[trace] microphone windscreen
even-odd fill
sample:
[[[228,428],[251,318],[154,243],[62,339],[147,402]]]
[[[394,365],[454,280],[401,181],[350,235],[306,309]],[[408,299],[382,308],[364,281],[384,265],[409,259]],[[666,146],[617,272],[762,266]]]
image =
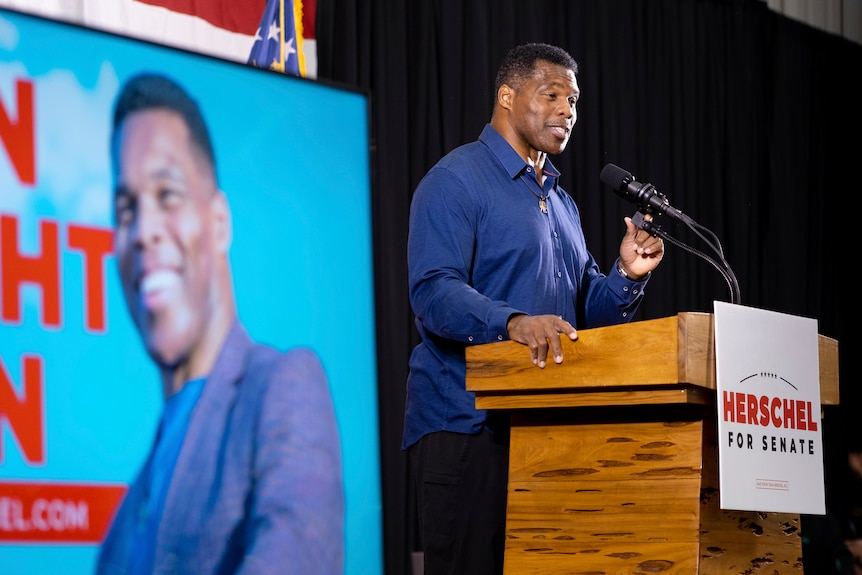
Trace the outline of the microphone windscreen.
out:
[[[600,176],[601,181],[615,190],[622,190],[634,179],[632,174],[612,163],[608,163],[602,170]]]

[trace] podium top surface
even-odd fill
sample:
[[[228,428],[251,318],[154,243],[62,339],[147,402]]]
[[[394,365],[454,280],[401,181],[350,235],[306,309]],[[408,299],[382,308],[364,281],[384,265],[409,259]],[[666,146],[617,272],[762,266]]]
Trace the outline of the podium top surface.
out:
[[[574,342],[561,335],[564,358],[562,365],[549,361],[544,369],[540,369],[530,362],[529,351],[520,343],[508,341],[470,346],[466,349],[467,370],[467,389],[476,393],[478,407],[500,407],[495,403],[483,402],[483,398],[533,394],[541,394],[622,392],[660,387],[679,394],[683,389],[700,393],[716,390],[714,334],[714,319],[711,313],[685,312],[669,317],[578,331],[578,339]],[[829,405],[839,404],[838,379],[838,341],[821,335],[818,339],[821,404]]]

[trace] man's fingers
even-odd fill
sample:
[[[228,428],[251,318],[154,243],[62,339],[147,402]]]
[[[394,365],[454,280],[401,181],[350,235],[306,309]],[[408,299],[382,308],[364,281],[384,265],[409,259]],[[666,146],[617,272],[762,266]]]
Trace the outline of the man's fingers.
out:
[[[553,356],[555,363],[560,364],[563,360],[563,356],[561,344],[558,334],[556,337],[549,339],[550,343],[550,350]]]
[[[545,368],[548,351],[547,339],[541,339],[533,346],[531,346],[531,355],[533,358],[533,363],[537,365],[541,368]]]
[[[567,321],[563,320],[560,317],[557,327],[557,333],[566,335],[569,339],[573,341],[577,339],[577,332],[575,328]]]
[[[531,360],[534,365],[538,365],[539,361],[538,346],[529,346],[530,350]]]
[[[557,364],[563,362],[563,353],[560,334],[565,334],[572,341],[577,340],[577,332],[571,324],[560,317],[551,315],[535,316],[519,315],[510,319],[508,326],[510,338],[529,347],[532,364],[545,368],[549,352]]]

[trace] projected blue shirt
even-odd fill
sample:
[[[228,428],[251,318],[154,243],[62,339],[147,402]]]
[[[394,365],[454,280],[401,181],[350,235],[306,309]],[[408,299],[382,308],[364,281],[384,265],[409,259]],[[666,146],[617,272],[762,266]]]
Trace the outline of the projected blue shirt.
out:
[[[169,483],[186,431],[190,415],[200,396],[206,380],[202,378],[189,381],[175,394],[166,400],[152,456],[148,462],[146,472],[149,485],[149,497],[140,513],[141,523],[137,532],[128,536],[133,542],[128,572],[134,575],[152,574],[155,551],[156,537]]]
[[[462,145],[441,159],[421,180],[412,199],[408,248],[409,295],[421,341],[411,354],[402,449],[406,449],[427,433],[441,430],[477,434],[486,422],[487,412],[475,408],[474,394],[466,390],[465,346],[508,339],[506,323],[516,313],[559,315],[579,329],[629,322],[642,299],[646,279],[635,283],[615,272],[605,276],[588,250],[575,201],[558,184],[559,173],[549,160],[544,164],[545,186],[540,187],[532,167],[488,124],[477,141]],[[547,213],[540,211],[538,195],[547,195]]]

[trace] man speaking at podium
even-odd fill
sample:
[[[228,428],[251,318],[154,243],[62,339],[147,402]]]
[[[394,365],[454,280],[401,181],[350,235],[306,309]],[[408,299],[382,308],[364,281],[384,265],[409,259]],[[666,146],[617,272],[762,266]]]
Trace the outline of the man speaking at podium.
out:
[[[618,258],[605,276],[587,248],[576,202],[558,185],[559,173],[548,157],[563,152],[576,122],[576,106],[580,93],[576,62],[564,49],[546,44],[528,44],[515,47],[505,57],[495,79],[493,116],[476,141],[460,146],[440,160],[419,183],[412,201],[409,226],[408,261],[410,299],[421,341],[411,354],[402,449],[407,449],[417,490],[419,525],[426,575],[498,575],[503,572],[509,446],[507,417],[476,409],[474,394],[466,390],[465,346],[509,339],[524,344],[535,365],[544,369],[549,353],[556,363],[563,362],[560,333],[575,341],[578,330],[630,321],[641,302],[647,280],[664,255],[662,240],[638,228],[627,218]]]

